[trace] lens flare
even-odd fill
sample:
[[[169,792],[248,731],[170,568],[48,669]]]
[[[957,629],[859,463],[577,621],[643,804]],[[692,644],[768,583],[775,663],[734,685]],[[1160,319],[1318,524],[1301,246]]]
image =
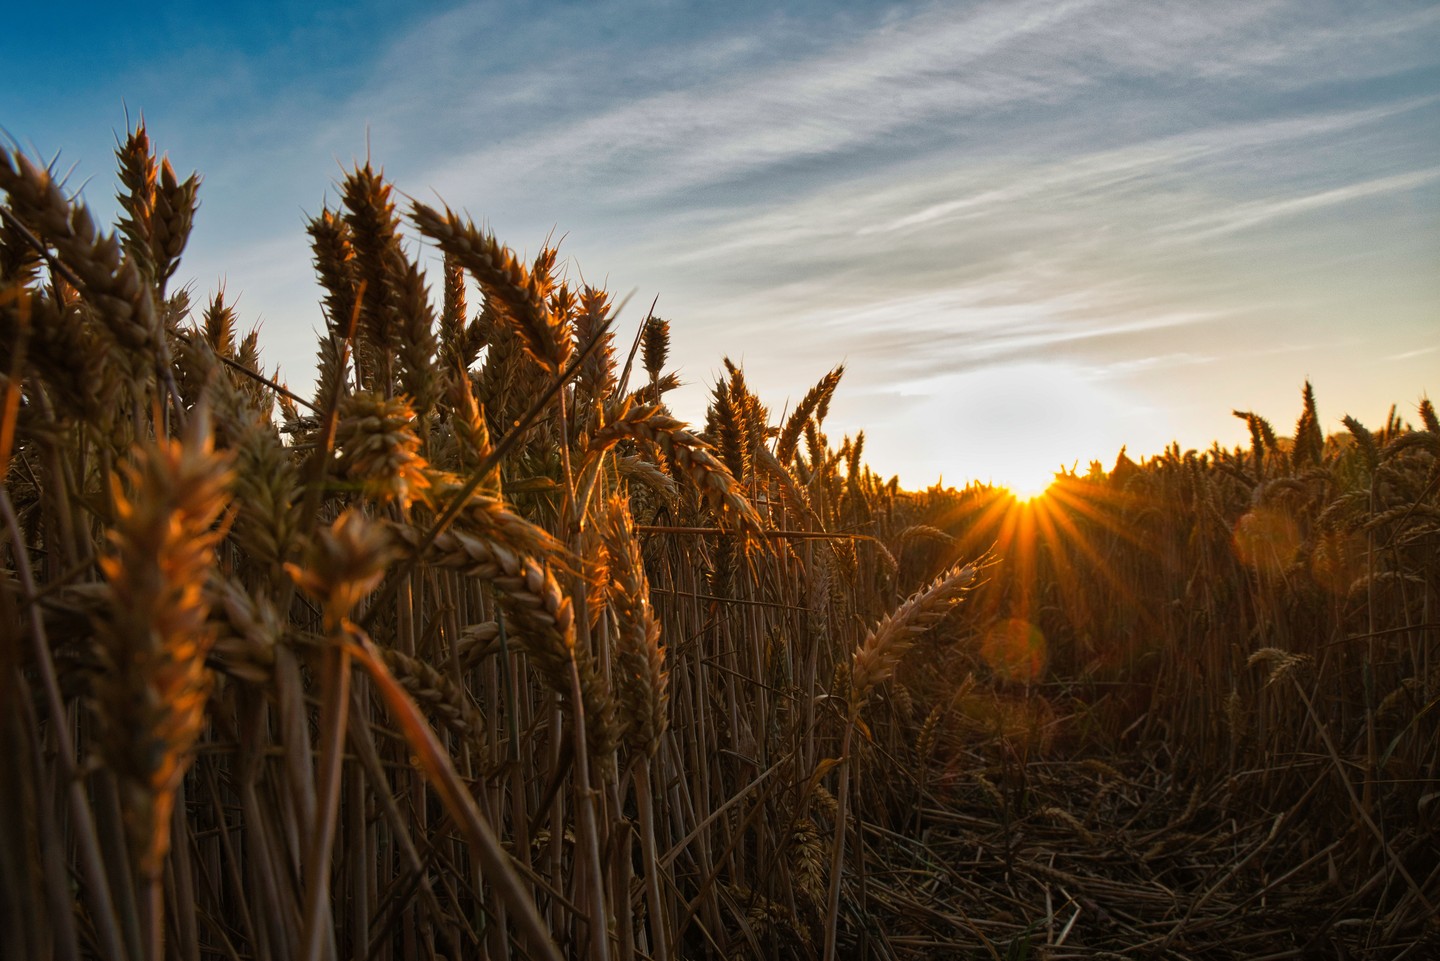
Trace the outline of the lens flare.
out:
[[[1234,550],[1241,561],[1259,571],[1272,575],[1280,575],[1291,565],[1301,544],[1301,533],[1295,520],[1280,510],[1262,507],[1251,511],[1241,517],[1235,527],[1233,538]]]
[[[1018,683],[1028,683],[1039,679],[1048,665],[1048,646],[1044,634],[1030,622],[1016,618],[1003,621],[987,632],[981,643],[981,654],[987,664],[996,675],[1007,681]]]

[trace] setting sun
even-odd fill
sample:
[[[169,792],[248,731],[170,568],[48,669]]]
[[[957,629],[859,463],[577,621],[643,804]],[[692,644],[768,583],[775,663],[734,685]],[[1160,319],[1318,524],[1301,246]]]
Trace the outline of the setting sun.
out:
[[[1079,364],[1050,361],[1027,361],[936,377],[901,390],[918,400],[885,425],[885,433],[874,431],[871,442],[891,462],[900,464],[902,477],[925,481],[924,466],[940,459],[945,483],[978,482],[1007,489],[1023,502],[1044,493],[1061,471],[1086,471],[1093,459],[1110,465],[1123,445],[1133,450],[1161,449],[1168,438],[1147,416],[1146,407],[1122,387],[1104,383],[1095,372]],[[945,439],[945,457],[937,459],[928,440],[937,436]]]
[[[1045,494],[1054,481],[1055,471],[1051,469],[1037,472],[1017,471],[1011,476],[1001,478],[997,477],[993,482],[997,486],[1002,487],[1014,496],[1019,502],[1028,502]]]

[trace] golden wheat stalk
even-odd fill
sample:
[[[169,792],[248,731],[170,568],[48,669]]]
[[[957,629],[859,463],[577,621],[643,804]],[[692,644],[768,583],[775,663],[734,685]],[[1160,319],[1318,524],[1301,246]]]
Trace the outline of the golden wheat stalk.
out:
[[[69,272],[87,300],[105,320],[103,328],[114,341],[114,362],[143,381],[153,370],[156,357],[169,355],[161,336],[159,316],[150,291],[135,260],[124,255],[115,235],[99,233],[86,207],[68,200],[47,169],[36,166],[23,154],[0,153],[0,189],[8,195],[11,208],[21,221],[57,250],[60,264]]]
[[[225,530],[215,525],[228,504],[229,457],[214,451],[203,411],[181,440],[160,439],[139,449],[112,482],[114,521],[109,533],[110,551],[99,561],[109,588],[110,606],[96,625],[103,670],[97,675],[94,691],[96,711],[100,718],[102,754],[121,780],[126,823],[142,875],[157,876],[168,845],[170,804],[200,729],[210,684],[204,661],[213,640],[204,580],[214,563],[214,549]]]
[[[180,440],[161,439],[140,446],[112,481],[113,520],[109,533],[110,550],[99,560],[108,587],[109,607],[96,620],[97,652],[101,666],[93,685],[100,754],[117,781],[124,827],[133,868],[142,892],[141,929],[145,956],[159,959],[163,940],[162,875],[169,848],[174,800],[201,730],[212,681],[204,662],[214,638],[205,586],[225,525],[216,525],[228,502],[229,458],[214,451],[203,407]]]
[[[760,518],[730,470],[714,454],[710,445],[686,429],[684,423],[671,416],[660,406],[636,407],[626,401],[606,419],[606,425],[588,439],[587,464],[593,453],[606,450],[623,438],[631,438],[658,448],[677,470],[692,481],[708,505],[722,521],[741,531],[758,532],[761,528]]]
[[[440,249],[472,274],[498,313],[513,324],[527,352],[552,376],[565,367],[572,351],[572,341],[564,324],[548,306],[548,270],[530,271],[491,234],[480,231],[470,222],[447,208],[443,216],[422,202],[412,204],[412,220],[423,234],[436,242]]]
[[[342,478],[358,485],[365,495],[381,504],[396,503],[404,510],[430,487],[426,460],[420,452],[423,443],[416,433],[416,415],[407,397],[388,396],[372,391],[362,391],[346,395],[340,400],[335,443],[340,456],[336,469]]]
[[[912,645],[916,637],[939,622],[976,580],[978,569],[976,564],[968,564],[943,573],[924,589],[916,593],[873,628],[853,653],[850,683],[850,701],[852,716],[857,713],[870,691],[891,677],[904,654]]]
[[[609,572],[613,588],[609,593],[610,605],[619,624],[614,667],[615,687],[621,710],[622,738],[631,749],[646,755],[654,755],[668,723],[668,679],[665,669],[665,653],[660,644],[660,624],[651,607],[649,586],[629,510],[622,498],[610,499],[602,516],[601,533],[610,559]]]
[[[377,586],[393,553],[393,545],[383,528],[353,508],[344,512],[330,528],[320,530],[311,542],[302,565],[285,564],[295,583],[321,605],[328,639],[320,672],[321,692],[318,801],[305,861],[306,888],[303,909],[303,960],[316,961],[321,955],[328,928],[333,928],[333,909],[329,895],[345,739],[351,705],[350,682],[352,649],[347,640],[355,629],[349,618],[352,609]]]

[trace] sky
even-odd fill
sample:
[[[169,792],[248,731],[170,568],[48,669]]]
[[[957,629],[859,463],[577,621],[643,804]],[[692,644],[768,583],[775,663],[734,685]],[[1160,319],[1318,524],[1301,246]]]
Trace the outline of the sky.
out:
[[[679,415],[697,420],[728,355],[777,417],[837,363],[847,368],[825,427],[833,440],[863,429],[871,468],[912,488],[977,479],[1025,487],[1061,467],[1112,464],[1122,444],[1132,456],[1248,441],[1232,410],[1256,410],[1287,434],[1311,379],[1327,431],[1348,414],[1378,425],[1393,403],[1413,422],[1417,402],[1440,383],[1440,4],[1411,2],[1087,0],[876,3],[618,0],[591,2],[285,3],[147,3],[143,19],[122,4],[21,5],[0,35],[0,128],[13,143],[61,168],[100,217],[113,217],[115,141],[139,115],[178,171],[204,175],[195,232],[179,273],[200,301],[223,284],[247,326],[260,324],[264,361],[302,392],[312,383],[316,332],[324,325],[303,225],[336,196],[343,172],[369,156],[408,197],[463,209],[522,254],[558,237],[569,277],[630,297],[619,327],[629,337],[651,302],[672,324],[672,362],[688,385],[670,398]]]

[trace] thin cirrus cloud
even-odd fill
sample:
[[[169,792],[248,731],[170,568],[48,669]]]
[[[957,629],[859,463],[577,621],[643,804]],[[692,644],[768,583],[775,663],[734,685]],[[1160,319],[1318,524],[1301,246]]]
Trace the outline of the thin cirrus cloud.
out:
[[[1187,66],[1219,88],[1251,79],[1280,92],[1298,85],[1304,70],[1264,35],[1280,21],[1275,4],[1208,6],[1201,15],[1173,5],[1016,3],[934,7],[888,19],[870,29],[794,59],[785,55],[797,23],[781,24],[769,45],[771,56],[730,75],[701,74],[697,82],[657,91],[615,90],[615,103],[597,105],[582,97],[570,112],[562,99],[541,113],[552,118],[476,151],[460,154],[433,170],[437,183],[461,187],[479,170],[503,183],[544,171],[561,175],[549,185],[563,194],[602,184],[602,196],[623,202],[730,183],[817,158],[841,159],[880,147],[986,148],[987,133],[1011,141],[1026,138],[1045,148],[1048,131],[1026,123],[1025,109],[1065,106],[1092,94],[1079,126],[1135,108],[1131,103],[1114,106],[1114,95],[1138,79],[1158,85],[1149,95],[1167,115],[1175,112],[1174,96],[1157,87]],[[1365,58],[1351,65],[1342,55],[1370,42],[1389,47],[1404,27],[1433,27],[1437,17],[1419,12],[1397,23],[1362,24],[1345,31],[1318,17],[1301,18],[1290,43],[1305,56],[1339,64],[1323,78],[1329,83],[1373,76],[1381,67]],[[1227,91],[1213,88],[1193,98],[1199,111],[1212,111],[1208,98]],[[488,78],[502,91],[511,86],[504,76]],[[583,85],[588,78],[579,68],[569,79]],[[563,57],[548,68],[565,76]],[[1289,4],[1290,13],[1304,14],[1302,5]]]
[[[1365,270],[1399,273],[1436,246],[1435,233],[1397,232],[1358,254],[1344,224],[1398,198],[1434,206],[1434,167],[1419,146],[1436,123],[1436,56],[1421,40],[1440,24],[1435,9],[1390,7],[1367,19],[1334,7],[1296,3],[1189,5],[1083,2],[900,6],[807,37],[804,17],[780,17],[675,39],[656,64],[661,84],[628,69],[589,85],[597,54],[547,60],[543,83],[528,65],[486,79],[523,104],[529,89],[555,99],[545,108],[477,137],[476,147],[413,166],[411,178],[450,202],[530,229],[567,228],[566,249],[583,268],[650,295],[676,320],[678,358],[695,384],[679,403],[698,417],[706,378],[722,354],[743,355],[751,381],[779,406],[836,362],[847,362],[847,385],[834,409],[837,430],[870,429],[872,453],[889,455],[909,481],[931,472],[912,423],[918,390],[962,392],[963,378],[990,368],[1035,371],[1039,362],[1132,398],[1133,406],[1198,444],[1229,430],[1228,410],[1237,403],[1287,405],[1304,377],[1354,371],[1299,350],[1305,368],[1275,365],[1295,340],[1354,348],[1347,301],[1325,289]],[[1412,298],[1374,306],[1397,317],[1390,339],[1403,343],[1435,316]],[[1019,402],[995,395],[968,407],[999,412]],[[983,377],[989,393],[1024,379]],[[477,97],[465,106],[483,119],[490,109]],[[464,38],[463,19],[448,21],[449,34]]]
[[[840,360],[848,371],[832,415],[836,432],[866,428],[875,462],[915,483],[966,472],[935,460],[933,434],[919,434],[915,414],[964,407],[972,421],[1027,406],[1025,377],[1101,387],[1108,417],[1128,406],[1194,445],[1234,435],[1233,406],[1273,411],[1283,421],[1307,375],[1340,413],[1364,413],[1421,392],[1440,301],[1440,169],[1433,161],[1440,116],[1440,14],[1434,3],[1224,2],[1207,4],[1097,0],[846,5],[744,2],[711,7],[649,0],[589,4],[482,2],[411,14],[390,39],[360,47],[347,94],[335,75],[261,73],[242,56],[219,57],[265,96],[203,91],[146,110],[196,127],[185,140],[207,177],[203,215],[242,219],[233,235],[196,236],[200,276],[220,275],[267,324],[267,356],[303,387],[319,300],[305,256],[301,211],[315,212],[343,166],[368,152],[411,195],[475,212],[509,243],[531,252],[554,230],[573,274],[659,304],[675,325],[675,358],[693,384],[676,402],[693,417],[722,354],[744,358],[748,379],[777,409]],[[204,126],[219,96],[226,125]],[[1108,452],[1055,450],[1056,461]],[[950,446],[967,447],[962,423]]]
[[[1297,216],[1310,212],[1363,199],[1392,193],[1409,191],[1428,184],[1440,177],[1440,165],[1420,170],[1378,178],[1292,197],[1242,204],[1228,210],[1209,213],[1172,227],[1172,232],[1183,235],[1190,243],[1202,242],[1227,234],[1251,228],[1279,218]]]

